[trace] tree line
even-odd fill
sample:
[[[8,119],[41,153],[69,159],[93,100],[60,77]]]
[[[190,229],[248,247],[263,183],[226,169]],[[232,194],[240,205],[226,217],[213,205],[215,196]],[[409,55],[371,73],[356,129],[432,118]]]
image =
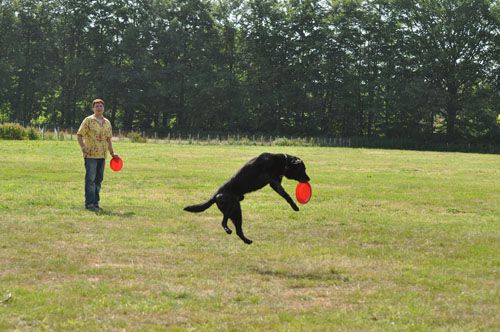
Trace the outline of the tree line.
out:
[[[106,101],[106,114],[116,128],[164,133],[171,131],[187,132],[206,131],[322,136],[406,138],[420,140],[500,142],[499,108],[499,40],[500,4],[493,0],[141,0],[0,0],[0,122],[18,122],[26,125],[76,127],[90,112],[91,99],[102,98]]]

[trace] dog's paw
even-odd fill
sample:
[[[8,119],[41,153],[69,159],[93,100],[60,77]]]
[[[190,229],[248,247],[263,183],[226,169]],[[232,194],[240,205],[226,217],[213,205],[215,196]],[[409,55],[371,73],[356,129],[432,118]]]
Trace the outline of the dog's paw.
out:
[[[248,245],[253,243],[253,241],[249,239],[245,239],[243,240],[245,244],[249,244]]]
[[[299,211],[299,207],[297,205],[293,205],[292,207],[294,211]]]
[[[226,227],[224,227],[225,232],[228,234],[232,234],[232,230],[230,228]]]

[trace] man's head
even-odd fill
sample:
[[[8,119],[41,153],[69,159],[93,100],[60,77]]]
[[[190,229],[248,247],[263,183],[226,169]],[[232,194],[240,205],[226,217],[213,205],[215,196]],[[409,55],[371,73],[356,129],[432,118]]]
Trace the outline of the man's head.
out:
[[[102,115],[104,111],[104,106],[105,104],[103,100],[101,99],[94,99],[92,103],[92,109],[95,115],[102,116]]]

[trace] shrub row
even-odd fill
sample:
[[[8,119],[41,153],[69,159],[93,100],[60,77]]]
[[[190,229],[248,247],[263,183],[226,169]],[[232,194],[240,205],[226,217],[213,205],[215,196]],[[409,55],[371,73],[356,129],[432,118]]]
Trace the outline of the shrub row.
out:
[[[35,128],[31,127],[24,127],[19,124],[11,123],[0,124],[0,139],[21,140],[36,140],[41,138],[41,134],[39,130]]]

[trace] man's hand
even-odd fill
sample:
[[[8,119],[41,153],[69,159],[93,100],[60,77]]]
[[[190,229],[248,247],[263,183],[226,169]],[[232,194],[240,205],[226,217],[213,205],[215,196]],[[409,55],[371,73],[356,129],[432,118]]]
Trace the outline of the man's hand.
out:
[[[83,154],[88,154],[90,150],[90,148],[84,145],[84,146],[81,147],[81,150]]]

